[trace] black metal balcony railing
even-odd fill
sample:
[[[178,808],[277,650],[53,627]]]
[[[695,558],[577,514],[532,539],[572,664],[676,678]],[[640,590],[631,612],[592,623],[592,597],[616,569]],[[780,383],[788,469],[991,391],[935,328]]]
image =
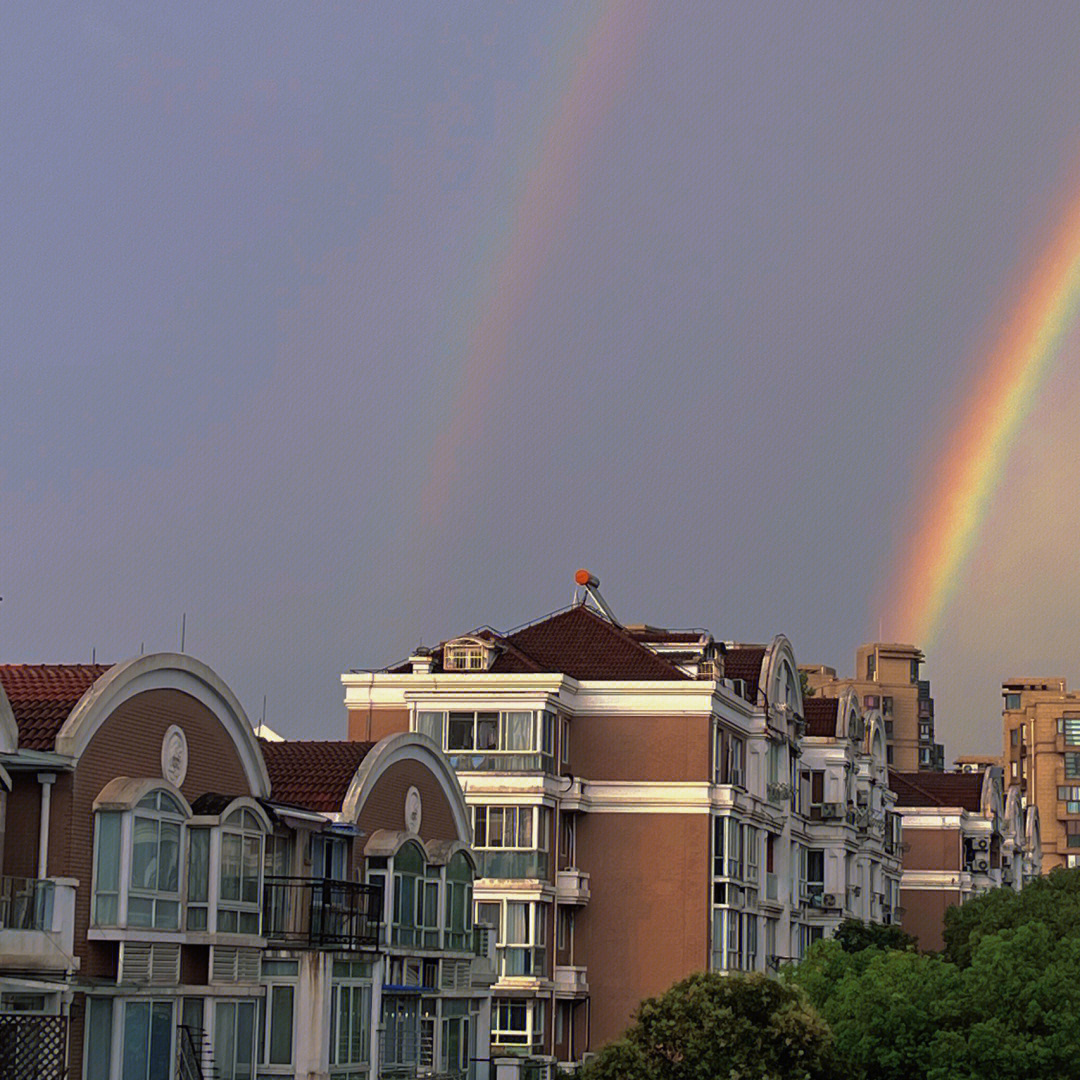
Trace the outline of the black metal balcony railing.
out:
[[[0,878],[0,929],[23,930],[48,930],[52,928],[52,911],[55,885],[51,880],[4,876]]]
[[[357,949],[378,947],[383,903],[382,890],[379,886],[319,878],[287,877],[267,877],[264,882],[263,929],[267,940],[318,947]]]

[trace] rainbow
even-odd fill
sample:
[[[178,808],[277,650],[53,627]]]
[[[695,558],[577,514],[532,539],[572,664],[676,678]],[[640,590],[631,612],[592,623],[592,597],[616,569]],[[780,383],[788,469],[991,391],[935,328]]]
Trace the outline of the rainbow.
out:
[[[615,102],[630,73],[645,23],[643,5],[610,1],[597,5],[572,7],[576,19],[555,59],[556,75],[538,125],[519,154],[505,213],[493,212],[477,277],[482,284],[464,335],[463,365],[450,394],[449,419],[436,437],[420,505],[429,525],[435,524],[456,492],[467,455],[477,452],[485,418],[496,407],[501,390],[510,373],[513,330],[546,267],[576,203],[581,167],[596,129]]]
[[[1016,440],[1080,310],[1080,198],[1069,207],[1001,333],[982,374],[965,403],[942,458],[936,464],[938,479],[931,491],[919,497],[923,508],[909,540],[894,584],[889,622],[894,622],[904,638],[927,649],[937,639],[948,607],[964,580],[964,572],[976,548],[995,493],[1000,484]]]

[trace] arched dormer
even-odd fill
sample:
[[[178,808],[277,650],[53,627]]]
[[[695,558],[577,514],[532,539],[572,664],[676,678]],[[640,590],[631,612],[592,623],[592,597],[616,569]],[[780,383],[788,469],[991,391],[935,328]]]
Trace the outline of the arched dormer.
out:
[[[219,676],[205,664],[186,654],[159,653],[143,656],[115,665],[95,681],[71,711],[56,737],[55,748],[58,753],[68,755],[78,761],[99,729],[120,706],[142,693],[158,690],[178,691],[195,699],[213,714],[234,746],[250,789],[256,796],[269,797],[270,786],[264,762],[252,727],[235,695]]]
[[[840,695],[838,702],[836,733],[837,738],[843,740],[849,740],[857,744],[863,740],[865,726],[858,695],[850,685],[844,689]]]
[[[761,671],[758,689],[773,710],[779,715],[785,714],[789,724],[794,722],[795,718],[803,716],[803,703],[800,680],[791,644],[784,635],[776,635],[768,647]]]
[[[453,639],[443,644],[442,661],[443,670],[449,672],[481,672],[489,670],[495,658],[497,650],[495,645],[482,637],[474,635],[468,635]]]
[[[886,742],[884,719],[878,709],[871,709],[864,712],[863,719],[865,727],[862,744],[862,752],[870,757],[872,769],[884,771],[887,765]]]
[[[362,815],[365,803],[377,784],[396,766],[409,762],[421,764],[447,800],[456,836],[440,839],[456,839],[468,844],[472,838],[471,820],[459,782],[446,757],[431,739],[417,732],[402,732],[384,738],[367,753],[353,777],[344,799],[341,816],[345,822],[357,823]]]

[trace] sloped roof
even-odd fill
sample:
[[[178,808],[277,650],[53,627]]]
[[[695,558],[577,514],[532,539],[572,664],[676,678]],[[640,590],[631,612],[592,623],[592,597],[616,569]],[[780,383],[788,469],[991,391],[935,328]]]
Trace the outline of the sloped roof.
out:
[[[889,775],[890,788],[897,793],[897,806],[946,807],[959,807],[974,812],[980,812],[983,772],[973,773],[923,771],[902,773],[890,770]]]
[[[47,664],[0,664],[0,682],[9,701],[18,727],[20,748],[43,751],[54,749],[56,737],[71,711],[83,695],[112,665]]]
[[[803,708],[806,725],[806,735],[813,737],[836,737],[839,699],[835,698],[811,697],[805,697],[803,701]]]
[[[367,754],[376,744],[371,742],[286,740],[276,741],[259,740],[271,784],[271,797],[274,802],[315,811],[332,813],[340,811],[352,780],[359,766]]]
[[[756,699],[764,658],[767,650],[763,645],[728,645],[724,658],[724,677],[730,679],[742,679],[745,683],[747,700],[753,703]]]
[[[645,646],[631,633],[580,603],[503,636],[485,627],[464,636],[486,640],[497,647],[497,655],[489,671],[493,673],[560,673],[580,681],[601,680],[681,681],[690,678],[674,664]],[[442,669],[443,646],[432,650],[433,668]],[[407,662],[388,669],[392,673],[406,673],[412,669]],[[483,672],[469,672],[482,678]]]
[[[684,680],[688,678],[682,671],[644,646],[630,633],[583,605],[577,605],[506,636],[508,644],[538,665],[538,670],[564,673],[578,680]],[[506,653],[498,658],[492,670],[506,670],[500,667]]]

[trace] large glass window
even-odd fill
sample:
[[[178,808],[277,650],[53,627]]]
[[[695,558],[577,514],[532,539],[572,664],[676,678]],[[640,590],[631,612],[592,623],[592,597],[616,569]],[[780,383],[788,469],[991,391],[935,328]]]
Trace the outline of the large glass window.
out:
[[[118,924],[120,883],[119,874],[122,814],[113,812],[101,812],[96,815],[97,835],[96,840],[95,881],[93,924],[100,926],[114,926]]]
[[[370,966],[364,961],[334,961],[331,987],[331,1013],[330,1058],[332,1080],[351,1076],[366,1068],[370,1060],[370,1034],[371,988]]]
[[[170,1080],[173,1063],[173,1003],[169,1001],[128,1001],[124,1003],[124,1026],[122,1042],[122,1069],[121,1080]],[[234,1080],[231,1076],[221,1080]]]
[[[425,871],[425,856],[417,844],[408,842],[398,850],[393,859],[393,888],[391,934],[392,943],[398,945],[418,945],[419,935],[417,913],[419,896],[419,906],[422,911],[423,903],[422,891]]]
[[[471,919],[473,870],[464,854],[458,851],[451,859],[446,867],[445,940],[445,948],[461,950],[468,947],[472,931]]]
[[[473,806],[474,846],[478,852],[478,876],[488,878],[549,878],[548,853],[550,846],[550,809],[542,806]]]
[[[264,831],[256,815],[247,809],[239,809],[227,817],[222,825],[219,894],[217,921],[217,931],[246,934],[259,934],[259,909]]]
[[[86,1037],[85,1076],[86,1080],[111,1080],[113,1000],[109,998],[86,997]]]
[[[543,978],[545,974],[547,924],[551,905],[543,902],[504,900],[482,902],[477,904],[477,920],[497,927],[497,951],[501,977],[527,977]]]
[[[214,1059],[219,1080],[253,1080],[254,1073],[255,1017],[255,1001],[220,1001],[215,1004]]]
[[[497,999],[492,1002],[492,1028],[491,1037],[493,1045],[516,1046],[534,1046],[542,1041],[544,1028],[544,1004],[543,1000],[515,999]]]
[[[210,853],[210,830],[206,828],[194,828],[189,830],[188,886],[187,891],[187,926],[189,930],[204,930],[208,929]]]
[[[445,712],[417,711],[415,729],[430,737],[450,755],[467,754],[471,756],[455,763],[459,769],[551,769],[554,765],[556,714],[548,710],[532,711],[461,711]]]

